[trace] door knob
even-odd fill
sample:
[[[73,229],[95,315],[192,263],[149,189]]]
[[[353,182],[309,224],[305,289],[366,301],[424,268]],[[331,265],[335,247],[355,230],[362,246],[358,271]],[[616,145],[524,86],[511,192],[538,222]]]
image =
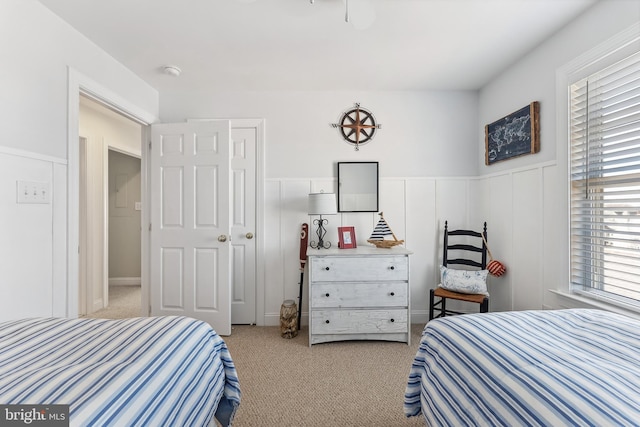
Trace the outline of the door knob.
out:
[[[227,238],[227,236],[225,235],[220,235],[217,240],[220,242],[226,242]]]
[[[245,236],[246,238],[250,240],[251,239],[254,237],[253,233],[249,232],[247,232]]]

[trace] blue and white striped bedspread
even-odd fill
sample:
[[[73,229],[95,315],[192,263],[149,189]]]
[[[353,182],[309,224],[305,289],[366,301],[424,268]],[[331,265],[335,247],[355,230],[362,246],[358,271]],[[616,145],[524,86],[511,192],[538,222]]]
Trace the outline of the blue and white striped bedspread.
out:
[[[422,414],[429,426],[527,426],[640,426],[640,322],[625,316],[598,310],[572,309],[552,311],[530,311],[464,315],[433,320],[425,327],[419,349],[412,365],[405,394],[404,409],[406,417]]]
[[[210,423],[214,414],[222,425],[230,425],[241,398],[236,371],[225,343],[206,323],[185,317],[152,317],[119,320],[38,318],[18,320],[0,323],[0,404],[70,404],[70,426],[204,426]]]

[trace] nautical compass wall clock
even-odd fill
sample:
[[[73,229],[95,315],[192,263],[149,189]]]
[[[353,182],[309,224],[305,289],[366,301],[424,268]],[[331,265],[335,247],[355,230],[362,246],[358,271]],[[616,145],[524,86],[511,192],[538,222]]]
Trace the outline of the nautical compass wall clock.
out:
[[[381,129],[381,124],[377,123],[375,118],[371,112],[361,107],[359,103],[355,103],[355,107],[342,113],[338,123],[333,123],[332,126],[338,129],[340,133],[346,142],[355,146],[355,150],[359,151],[359,146],[367,143],[375,136],[377,129]]]

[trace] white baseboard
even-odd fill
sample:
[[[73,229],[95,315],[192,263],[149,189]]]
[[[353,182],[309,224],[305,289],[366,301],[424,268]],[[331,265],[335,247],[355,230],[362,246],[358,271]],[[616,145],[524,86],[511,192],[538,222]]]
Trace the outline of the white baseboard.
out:
[[[118,277],[116,278],[109,278],[109,286],[140,286],[141,284],[141,278],[139,277]]]
[[[265,323],[264,321],[264,326],[279,326],[280,324],[280,315],[279,313],[275,314],[270,314],[266,313],[264,317]],[[301,323],[305,325],[305,323],[301,318]],[[303,316],[304,318],[304,314],[303,312]]]
[[[415,309],[417,310],[411,310],[411,324],[417,324],[426,325],[428,321],[428,314],[429,314],[428,310],[419,310]]]

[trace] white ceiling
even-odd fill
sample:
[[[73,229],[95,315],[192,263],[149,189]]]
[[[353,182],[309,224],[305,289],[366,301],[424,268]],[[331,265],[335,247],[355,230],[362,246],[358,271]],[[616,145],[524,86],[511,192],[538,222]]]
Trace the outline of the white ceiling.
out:
[[[342,0],[273,0],[38,0],[159,91],[278,90],[374,90],[477,89],[587,8],[597,0],[350,0],[350,23],[344,22],[345,4]],[[182,68],[182,74],[177,78],[164,74],[161,68],[169,63]]]

